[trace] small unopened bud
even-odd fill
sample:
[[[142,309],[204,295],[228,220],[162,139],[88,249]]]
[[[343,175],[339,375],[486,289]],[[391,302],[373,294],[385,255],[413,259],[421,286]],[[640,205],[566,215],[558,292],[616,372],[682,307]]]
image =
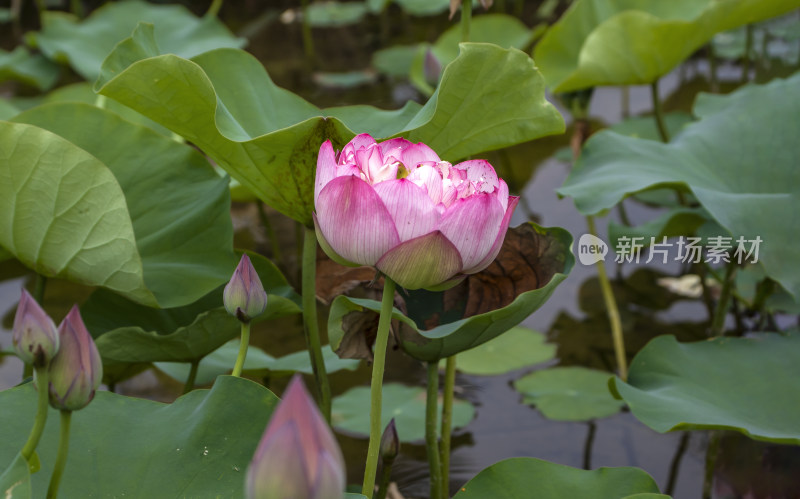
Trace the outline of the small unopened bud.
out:
[[[26,363],[31,364],[35,367],[46,367],[59,350],[59,337],[54,323],[51,319],[27,291],[23,289],[13,324],[13,344],[20,358]]]
[[[399,452],[399,438],[397,432],[394,418],[392,418],[382,434],[380,445],[380,455],[384,464],[391,464],[397,456]]]
[[[59,326],[60,348],[58,353],[53,359],[49,368],[49,392],[50,404],[54,409],[74,411],[81,409],[90,403],[102,379],[102,364],[100,355],[92,338],[82,320],[77,306],[74,306]]]
[[[244,253],[231,279],[224,289],[223,298],[224,305],[228,313],[236,317],[242,322],[247,322],[264,312],[267,304],[267,295],[257,273],[252,265],[248,256]]]
[[[281,401],[273,413],[247,471],[245,487],[247,499],[282,499],[287,498],[320,499],[343,499],[345,486],[345,466],[344,459],[335,437],[303,385],[300,376],[295,376],[290,383]]]
[[[434,86],[438,85],[442,71],[442,64],[430,48],[425,53],[423,69],[423,73],[427,82]]]

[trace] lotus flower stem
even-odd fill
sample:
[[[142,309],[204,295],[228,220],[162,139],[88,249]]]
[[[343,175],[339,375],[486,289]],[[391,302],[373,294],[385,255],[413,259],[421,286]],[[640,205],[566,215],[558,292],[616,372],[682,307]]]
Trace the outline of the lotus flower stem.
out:
[[[714,51],[713,43],[709,42],[707,46],[708,59],[709,63],[709,75],[710,89],[711,93],[719,93],[718,73],[717,69],[718,67],[718,63],[716,55]]]
[[[232,374],[233,376],[240,377],[242,372],[249,344],[250,328],[250,322],[241,322],[241,338],[239,351],[235,363]]]
[[[309,12],[308,10],[309,0],[301,0],[302,22],[302,35],[304,52],[308,64],[313,68],[315,56],[314,50],[313,39],[309,17]]]
[[[391,480],[391,476],[392,464],[385,464],[382,469],[382,473],[380,485],[375,497],[377,499],[385,499],[387,494],[389,485]]]
[[[685,431],[681,437],[678,447],[671,461],[667,484],[663,494],[673,496],[675,486],[682,459],[688,446],[690,436],[690,432]]]
[[[715,311],[711,329],[713,336],[721,336],[724,334],[725,322],[729,306],[732,285],[736,267],[735,260],[731,259],[726,268],[725,276],[722,285],[721,293]]]
[[[711,499],[714,473],[719,452],[719,448],[721,437],[721,431],[712,431],[706,453],[704,477],[702,495],[702,499]]]
[[[393,308],[395,289],[395,282],[389,278],[385,276],[381,310],[374,349],[374,356],[371,381],[370,434],[364,480],[362,488],[362,494],[369,498],[373,496],[376,477],[382,431],[381,420],[382,396],[382,388],[385,360]]]
[[[190,365],[190,371],[184,386],[183,394],[189,393],[194,387],[199,365],[200,360],[196,360],[192,361]]]
[[[260,201],[258,203],[259,215],[261,223],[265,230],[266,235],[270,242],[272,254],[272,258],[284,271],[283,257],[280,245],[271,222],[266,212],[266,204]]]
[[[35,450],[41,437],[47,418],[49,398],[48,385],[49,385],[48,370],[47,366],[36,368],[36,381],[38,393],[38,398],[37,411],[33,427],[26,443],[21,451],[22,456],[29,462]]]
[[[624,382],[627,378],[627,361],[620,317],[618,309],[611,285],[605,267],[604,262],[601,260],[596,263],[597,269],[598,277],[611,328],[614,347],[619,375]],[[597,234],[593,216],[587,216],[587,223],[591,234],[596,236]]]
[[[47,493],[47,499],[56,499],[61,478],[64,470],[68,455],[70,432],[70,426],[72,411],[68,410],[60,410],[60,432],[57,456]]]
[[[470,37],[470,33],[472,10],[472,0],[462,0],[461,14],[462,42],[469,42]]]
[[[217,17],[218,13],[222,6],[224,0],[213,0],[211,4],[205,14],[206,17]]]
[[[428,362],[428,368],[426,410],[426,430],[425,435],[430,474],[430,492],[429,497],[433,499],[441,497],[442,491],[442,469],[440,465],[437,429],[438,397],[438,387],[439,383],[438,366],[438,362]]]
[[[319,406],[324,418],[330,423],[331,415],[331,392],[323,357],[322,353],[316,304],[316,262],[317,242],[315,230],[305,228],[302,263],[302,296],[304,327],[311,363],[317,386]]]
[[[441,458],[442,480],[442,498],[447,499],[449,496],[449,479],[450,449],[452,425],[452,410],[454,394],[456,367],[456,355],[446,358],[446,364],[443,391],[443,404],[441,428]]]
[[[660,138],[664,143],[668,143],[670,139],[666,126],[663,119],[663,112],[658,90],[658,79],[652,82],[650,86],[651,90],[652,103],[654,112],[654,117],[658,130]]]

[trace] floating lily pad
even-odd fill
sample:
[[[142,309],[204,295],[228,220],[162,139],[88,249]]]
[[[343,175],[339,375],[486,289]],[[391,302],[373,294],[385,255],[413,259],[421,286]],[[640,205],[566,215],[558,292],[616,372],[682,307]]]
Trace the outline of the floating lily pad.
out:
[[[680,343],[672,336],[662,336],[653,340],[637,354],[631,364],[627,384],[615,377],[609,385],[627,402],[633,414],[646,425],[659,432],[704,429],[721,429],[737,431],[757,440],[800,445],[800,426],[797,419],[800,407],[800,334],[785,335],[769,333],[750,338],[720,338],[696,343]]]
[[[665,2],[658,0],[581,0],[574,3],[536,45],[534,58],[547,79],[548,85],[554,92],[566,92],[601,85],[640,84],[651,83],[670,71],[712,38],[715,33],[776,16],[796,8],[796,2],[789,0],[745,0],[733,2],[721,2],[714,0],[676,0]]]
[[[609,468],[600,468],[596,470],[583,470],[534,458],[520,457],[503,460],[483,470],[460,489],[453,499],[513,499],[530,497],[533,490],[537,499],[562,499],[568,497],[574,498],[615,499],[638,493],[658,493],[658,488],[654,480],[643,470],[631,467]]]
[[[414,387],[393,383],[384,383],[383,388],[381,424],[382,429],[394,417],[399,439],[403,442],[414,442],[425,439],[425,419],[426,389],[419,387]],[[369,437],[370,387],[356,387],[333,399],[331,423],[335,429],[364,438]],[[466,426],[474,417],[476,411],[470,403],[456,399],[453,403],[452,424],[454,429]],[[439,412],[437,417],[441,420],[441,403],[439,403]]]
[[[403,45],[395,46],[379,50],[373,53],[372,60],[372,66],[379,72],[393,76],[405,77],[409,75],[412,63],[420,46],[416,44],[414,45]]]
[[[796,235],[800,232],[800,219],[785,214],[800,212],[800,171],[797,167],[799,125],[796,116],[800,115],[800,74],[785,80],[777,79],[766,85],[750,85],[726,96],[699,95],[693,111],[701,120],[685,126],[684,131],[667,144],[626,137],[608,132],[596,133],[585,145],[580,159],[558,193],[574,198],[577,207],[583,214],[595,214],[613,206],[626,196],[657,187],[670,186],[690,190],[705,209],[731,236],[734,251],[739,236],[751,242],[760,236],[758,261],[762,262],[767,274],[796,296],[800,296],[800,266],[795,264]],[[781,126],[764,126],[764,123],[781,123]]]
[[[72,416],[69,460],[58,491],[64,497],[203,497],[207,496],[240,497],[244,495],[244,475],[269,418],[278,400],[269,390],[249,380],[226,376],[219,378],[211,390],[195,390],[169,405],[100,391],[89,405]],[[0,404],[4,409],[0,417],[0,469],[11,464],[27,437],[36,408],[36,393],[32,383],[0,392]],[[49,409],[47,424],[37,450],[43,469],[31,476],[32,488],[38,498],[46,490],[56,456],[59,421],[57,410]]]
[[[244,373],[276,376],[283,375],[288,375],[298,372],[309,374],[313,374],[308,351],[299,351],[276,359],[261,349],[250,345],[243,368]],[[199,364],[195,384],[200,385],[210,384],[219,375],[226,374],[231,371],[238,355],[239,340],[228,342],[202,359]],[[355,370],[361,361],[352,359],[341,359],[332,351],[328,345],[323,345],[322,349],[326,372],[331,373],[344,369]],[[169,362],[158,362],[154,365],[174,379],[183,382],[187,379],[190,368],[190,364]]]
[[[76,102],[38,106],[15,117],[15,123],[0,123],[0,207],[0,244],[27,266],[48,277],[59,277],[92,286],[103,286],[130,299],[150,306],[175,307],[195,301],[229,279],[236,262],[232,249],[232,228],[229,211],[230,199],[226,180],[217,175],[200,152],[147,129],[133,124],[108,111]]]
[[[518,326],[479,346],[461,353],[457,357],[457,369],[467,374],[486,375],[498,375],[551,360],[555,357],[557,346],[546,342],[546,337],[542,333]]]
[[[397,111],[384,111],[368,106],[358,106],[324,111],[274,84],[258,60],[243,51],[228,49],[213,50],[189,60],[172,55],[153,55],[156,46],[151,27],[140,25],[132,37],[121,43],[105,62],[103,73],[96,86],[99,92],[119,101],[167,127],[198,146],[243,185],[275,209],[307,225],[311,224],[314,171],[320,144],[328,138],[339,148],[358,132],[367,132],[379,138],[402,135],[415,142],[425,142],[443,158],[453,161],[478,152],[502,147],[563,131],[563,119],[545,99],[543,82],[531,59],[524,53],[485,44],[462,44],[462,53],[444,72],[438,93],[422,108],[411,105]]]
[[[574,257],[570,250],[571,236],[561,228],[545,228],[529,223],[508,231],[498,259],[504,260],[509,268],[515,269],[514,280],[505,274],[505,267],[496,263],[470,279],[475,279],[474,287],[486,290],[486,296],[468,297],[458,317],[466,317],[426,330],[419,329],[415,320],[404,315],[397,308],[393,312],[393,318],[400,321],[399,337],[401,346],[409,355],[427,362],[439,360],[479,346],[508,331],[528,317],[545,302],[558,284],[565,279],[574,264]],[[358,327],[362,322],[350,319],[364,313],[380,313],[380,303],[374,300],[360,299],[338,296],[332,304],[328,324],[329,337],[333,347],[342,356],[349,356],[348,345],[357,344],[352,337],[366,333]],[[426,295],[423,300],[433,303],[434,299]],[[442,301],[441,293],[434,293],[438,300]]]
[[[311,26],[324,28],[329,27],[339,27],[357,23],[361,21],[367,12],[367,5],[363,2],[347,2],[325,1],[318,1],[310,4],[307,9],[308,21]]]
[[[416,16],[431,16],[440,14],[448,10],[450,6],[450,0],[391,0],[401,7],[406,13]]]
[[[610,373],[579,367],[556,367],[531,373],[516,381],[515,388],[523,394],[523,403],[534,405],[546,418],[563,421],[583,421],[607,417],[617,413],[625,403],[614,398],[608,389],[608,381],[611,375]]]
[[[25,47],[19,46],[11,52],[0,50],[0,83],[7,81],[17,81],[41,90],[46,90],[50,88],[56,83],[60,71],[58,66],[40,54],[31,54]]]
[[[104,60],[117,43],[128,37],[140,21],[155,24],[155,39],[164,53],[172,53],[184,57],[191,57],[216,48],[225,47],[238,48],[244,46],[245,40],[234,36],[223,23],[213,16],[198,18],[182,5],[159,5],[137,0],[121,2],[109,2],[95,10],[85,20],[79,20],[75,16],[61,12],[48,11],[44,13],[42,31],[30,35],[31,40],[46,56],[55,61],[68,63],[75,71],[89,81],[97,79]]]

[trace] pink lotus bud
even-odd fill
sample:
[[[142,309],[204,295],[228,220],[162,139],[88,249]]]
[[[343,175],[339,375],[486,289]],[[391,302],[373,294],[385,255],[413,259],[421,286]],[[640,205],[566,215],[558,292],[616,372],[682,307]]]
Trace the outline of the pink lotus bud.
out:
[[[397,456],[399,452],[399,438],[397,432],[394,418],[393,417],[385,429],[381,438],[380,447],[380,454],[384,464],[391,464]]]
[[[427,82],[434,86],[438,85],[441,76],[442,68],[442,64],[433,52],[431,48],[428,48],[425,54],[423,69],[423,73]]]
[[[486,160],[470,160],[454,165],[442,160],[426,145],[398,138],[378,143],[368,134],[360,134],[345,146],[337,158],[329,140],[322,144],[317,162],[314,221],[321,246],[331,258],[342,264],[374,266],[401,286],[409,289],[438,288],[483,270],[495,259],[501,248],[518,197],[509,196],[507,184],[497,176],[492,166]]]
[[[58,328],[61,346],[58,353],[53,359],[49,367],[49,383],[50,405],[56,409],[72,411],[82,409],[93,399],[96,390],[101,382],[103,373],[101,358],[94,342],[83,322],[77,306],[73,307]]]
[[[244,253],[231,279],[224,289],[223,298],[224,305],[228,313],[236,317],[242,322],[247,322],[264,312],[267,304],[267,295],[256,271],[252,265],[248,256]]]
[[[12,341],[19,356],[25,363],[31,364],[35,367],[43,367],[48,365],[59,349],[59,338],[55,325],[52,320],[27,291],[23,288],[13,324],[13,334]]]
[[[245,488],[247,499],[279,499],[292,498],[315,499],[343,499],[345,486],[345,467],[343,455],[330,429],[304,387],[300,376],[296,375],[289,384],[282,400],[274,411],[247,472]]]

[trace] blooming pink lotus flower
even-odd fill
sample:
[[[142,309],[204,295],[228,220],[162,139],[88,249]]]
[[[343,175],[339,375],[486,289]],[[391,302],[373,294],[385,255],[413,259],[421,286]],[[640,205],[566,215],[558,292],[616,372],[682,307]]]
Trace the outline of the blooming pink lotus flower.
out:
[[[59,337],[54,322],[27,291],[23,289],[15,317],[12,330],[13,331],[12,342],[20,358],[26,363],[41,367],[48,365],[59,349]]]
[[[343,499],[346,476],[343,455],[330,429],[305,388],[299,375],[295,375],[284,394],[283,398],[273,413],[247,472],[245,488],[247,499]]]
[[[103,372],[101,358],[93,339],[84,325],[77,306],[74,306],[59,326],[60,348],[49,367],[49,385],[50,405],[56,409],[73,411],[81,409],[89,404],[102,380]]]
[[[329,140],[322,144],[317,161],[314,219],[320,244],[331,258],[342,264],[374,266],[401,286],[410,289],[447,287],[467,275],[483,270],[497,257],[519,197],[509,196],[507,184],[497,176],[492,166],[486,160],[470,160],[454,165],[440,159],[434,151],[422,143],[415,144],[399,137],[378,144],[369,134],[360,134],[349,142],[337,157]]]

